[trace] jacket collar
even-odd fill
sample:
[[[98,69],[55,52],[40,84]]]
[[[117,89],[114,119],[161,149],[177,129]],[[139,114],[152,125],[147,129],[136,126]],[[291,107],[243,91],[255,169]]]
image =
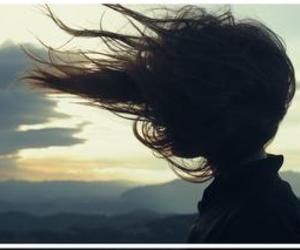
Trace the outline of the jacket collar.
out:
[[[245,192],[242,190],[247,190],[254,182],[256,186],[257,185],[266,185],[269,180],[278,177],[278,172],[281,167],[283,163],[284,159],[283,155],[278,155],[268,154],[266,158],[253,161],[242,164],[235,167],[235,171],[217,176],[214,179],[205,190],[203,194],[202,201],[198,203],[198,207],[199,211],[209,208],[211,204],[216,202],[220,199],[226,199],[229,197],[234,197],[236,193]]]
[[[259,174],[275,174],[278,172],[282,165],[284,161],[284,156],[282,155],[267,154],[267,157],[265,158],[260,159],[240,164],[239,164],[233,168],[229,168],[235,170],[230,171],[219,176],[216,176],[215,179],[232,179],[232,178]]]

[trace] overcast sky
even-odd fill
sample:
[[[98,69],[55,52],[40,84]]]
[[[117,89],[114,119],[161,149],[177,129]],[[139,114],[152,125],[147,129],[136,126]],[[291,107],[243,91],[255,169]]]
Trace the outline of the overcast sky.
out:
[[[164,161],[154,158],[150,150],[141,145],[133,136],[130,122],[121,120],[107,112],[75,103],[79,99],[69,98],[50,98],[44,94],[27,90],[19,84],[16,79],[22,70],[28,65],[28,61],[15,44],[30,43],[36,47],[39,46],[35,35],[55,48],[68,40],[69,36],[60,31],[50,20],[43,15],[38,6],[28,5],[1,5],[0,12],[0,28],[1,32],[0,41],[0,72],[1,76],[0,85],[0,106],[1,116],[0,133],[1,137],[0,152],[0,179],[61,180],[73,179],[80,180],[111,180],[122,179],[146,182],[162,182],[176,177]],[[298,52],[300,43],[300,5],[251,5],[235,6],[231,7],[238,17],[249,17],[258,19],[282,36],[286,43],[289,54],[295,66],[297,78],[300,78],[300,53]],[[297,93],[292,107],[281,127],[277,136],[269,149],[270,152],[284,154],[286,161],[283,170],[291,170],[298,171],[300,159],[300,146],[297,140],[300,136],[300,97]],[[67,24],[82,27],[97,27],[104,8],[99,5],[52,5],[53,9]],[[110,29],[119,29],[124,23],[125,19],[109,10],[105,13],[104,26]],[[80,39],[69,43],[70,48],[101,48],[99,41],[88,41]],[[142,10],[148,9],[146,5],[133,7]],[[220,5],[208,8],[220,8]]]

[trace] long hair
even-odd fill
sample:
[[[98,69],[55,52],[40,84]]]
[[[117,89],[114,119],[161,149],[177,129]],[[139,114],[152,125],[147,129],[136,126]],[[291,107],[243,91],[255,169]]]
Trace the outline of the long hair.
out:
[[[239,161],[265,147],[275,135],[295,93],[295,76],[293,66],[286,52],[285,46],[280,37],[263,24],[255,20],[249,19],[236,20],[229,9],[219,13],[209,13],[204,9],[190,4],[177,9],[168,9],[166,17],[151,17],[118,4],[105,4],[105,6],[127,17],[128,21],[135,30],[136,34],[124,34],[105,30],[101,26],[99,30],[87,29],[76,29],[68,26],[47,7],[47,14],[60,29],[75,37],[101,38],[106,47],[107,51],[69,51],[57,50],[47,46],[49,53],[49,60],[44,60],[31,54],[37,64],[24,78],[34,85],[87,98],[91,102],[124,118],[133,120],[133,132],[137,139],[152,150],[159,156],[165,158],[182,177],[194,181],[204,181],[222,172],[230,171]],[[64,60],[71,55],[72,60]],[[190,162],[197,163],[190,166]]]

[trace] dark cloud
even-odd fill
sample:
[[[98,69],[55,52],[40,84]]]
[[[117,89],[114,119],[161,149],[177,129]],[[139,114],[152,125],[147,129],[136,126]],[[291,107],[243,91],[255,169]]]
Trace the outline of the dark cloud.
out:
[[[14,45],[12,42],[5,42],[0,48],[0,71],[1,75],[0,84],[0,89],[5,89],[10,88],[13,86],[19,88],[25,87],[24,83],[17,82],[24,70],[30,69],[32,63],[31,59],[27,56],[21,48],[21,46]],[[42,56],[43,57],[47,55],[44,50],[39,48],[33,47],[35,46],[28,44],[23,45],[34,53]]]
[[[76,138],[74,135],[80,132],[82,128],[80,125],[76,128],[50,128],[22,131],[18,131],[19,125],[28,125],[44,123],[53,118],[66,118],[69,116],[55,111],[56,102],[47,98],[46,94],[40,91],[30,89],[27,85],[19,80],[22,72],[30,67],[30,61],[23,51],[17,46],[7,42],[5,46],[0,47],[0,112],[1,116],[0,129],[0,168],[7,167],[12,167],[16,165],[17,154],[19,150],[29,148],[41,148],[53,146],[67,146],[75,144],[82,143],[83,139]],[[44,53],[43,51],[31,46],[35,53]]]
[[[46,99],[42,94],[32,92],[28,90],[22,89],[7,89],[5,90],[0,90],[0,111],[1,117],[0,130],[16,130],[20,124],[27,124],[27,125],[47,122],[51,118],[57,117],[58,118],[63,118],[68,116],[66,115],[54,112],[53,108],[57,105],[54,101]],[[0,77],[1,75],[1,69],[0,71]]]
[[[0,155],[4,155],[17,153],[17,151],[21,149],[32,148],[42,148],[52,146],[67,146],[83,142],[83,140],[72,136],[80,131],[80,128],[46,128],[44,129],[32,130],[24,131],[6,132],[0,133],[0,137],[5,143],[0,143]]]

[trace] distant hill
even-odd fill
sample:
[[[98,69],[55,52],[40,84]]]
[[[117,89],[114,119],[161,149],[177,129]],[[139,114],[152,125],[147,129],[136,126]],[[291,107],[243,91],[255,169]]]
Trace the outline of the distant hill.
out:
[[[149,210],[137,210],[130,213],[115,216],[68,214],[58,214],[50,216],[35,216],[24,213],[9,212],[0,214],[0,243],[185,243],[188,235],[191,224],[196,215],[167,215],[161,215]]]
[[[159,212],[168,213],[197,213],[197,204],[201,199],[203,191],[207,187],[209,183],[204,183],[200,184],[190,183],[179,179],[168,183],[159,185],[146,186],[133,188],[126,192],[122,194],[121,199],[129,207],[141,208],[145,208],[152,209]]]
[[[0,243],[185,243],[191,226],[197,212],[197,203],[201,198],[203,191],[209,183],[199,184],[192,184],[178,179],[168,183],[158,185],[138,186],[138,187],[122,183],[74,183],[54,182],[40,183],[12,182],[0,183]],[[280,173],[282,178],[290,182],[296,194],[300,197],[300,173],[287,171]]]
[[[137,183],[115,181],[91,182],[69,181],[48,181],[40,182],[18,181],[2,181],[0,184],[0,199],[5,201],[6,200],[11,200],[23,202],[30,201],[35,201],[42,202],[40,201],[59,199],[63,198],[70,199],[85,197],[117,197],[127,190],[138,185]]]
[[[157,185],[136,186],[138,184],[130,183],[108,182],[36,182],[12,181],[0,182],[0,212],[15,211],[41,215],[60,213],[106,214],[119,214],[138,209],[150,209],[162,213],[192,213],[196,212],[197,203],[201,198],[203,190],[209,184],[194,184],[181,180],[175,180],[171,182]]]
[[[299,172],[289,171],[284,171],[279,173],[282,178],[283,179],[289,182],[289,183],[292,187],[293,191],[295,192],[298,197],[300,197],[300,174]]]
[[[98,214],[107,213],[120,213],[129,211],[126,208],[120,209],[119,204],[119,198],[121,194],[137,185],[136,183],[122,182],[89,182],[67,181],[32,182],[22,181],[6,181],[4,182],[0,182],[0,212],[11,211],[27,212],[33,214],[49,214],[65,212],[70,213]]]
[[[28,182],[16,181],[0,182],[0,212],[12,211],[16,211],[42,215],[58,213],[102,214],[109,215],[127,213],[133,210],[140,209],[152,210],[161,213],[169,214],[174,213],[178,214],[197,213],[197,203],[201,200],[203,192],[209,183],[196,184],[177,179],[167,183],[156,185],[137,186],[137,184],[130,183],[110,182],[51,182]],[[296,194],[300,197],[300,173],[296,172],[286,171],[279,174],[291,184]]]
[[[197,203],[201,200],[203,192],[210,182],[200,184],[196,184],[188,183],[184,181],[180,180],[175,180],[165,184],[139,187],[134,188],[122,194],[122,199],[127,202],[127,206],[132,207],[153,209],[156,211],[167,213],[193,213],[197,212]],[[300,173],[290,171],[280,172],[282,178],[290,183],[295,193],[300,197]]]

